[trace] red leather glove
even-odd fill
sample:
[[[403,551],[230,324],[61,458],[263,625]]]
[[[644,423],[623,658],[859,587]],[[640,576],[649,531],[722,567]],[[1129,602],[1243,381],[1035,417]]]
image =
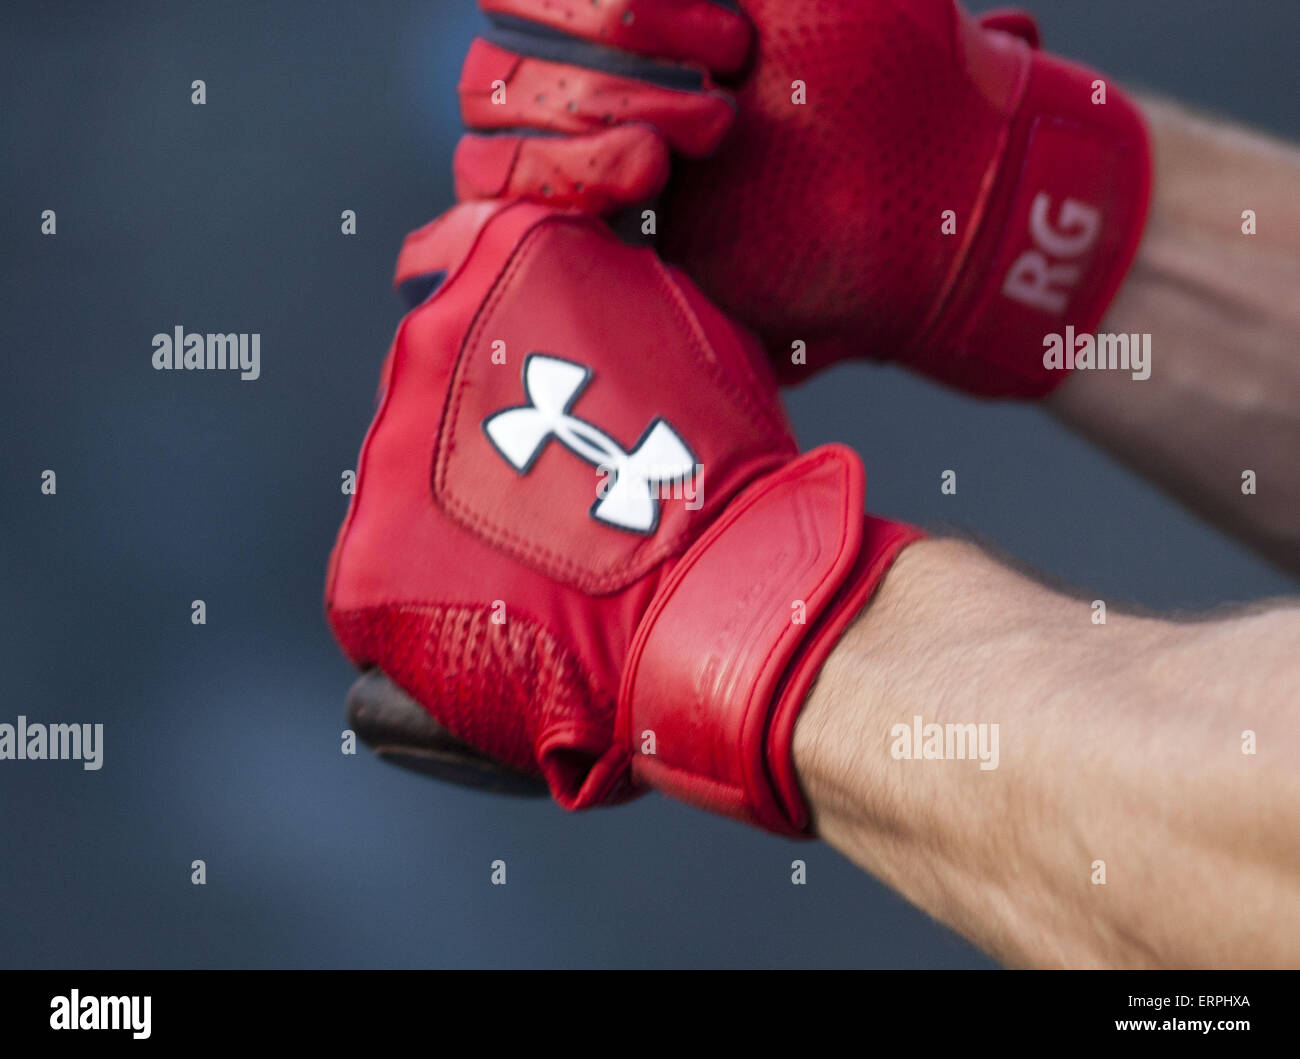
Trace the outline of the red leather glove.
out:
[[[512,768],[544,777],[562,806],[580,808],[622,801],[649,784],[698,805],[787,834],[807,833],[808,817],[791,762],[791,734],[804,698],[829,650],[916,529],[863,515],[863,472],[856,454],[835,445],[799,456],[760,348],[651,251],[627,247],[592,217],[519,202],[465,205],[407,237],[396,280],[418,305],[402,320],[383,370],[380,404],[361,453],[357,488],[331,560],[326,597],[329,622],[353,662],[384,671],[454,735]]]
[[[1080,333],[1095,330],[1136,253],[1149,200],[1150,164],[1146,130],[1136,106],[1111,82],[1101,104],[1096,72],[1039,51],[1037,29],[1027,15],[1003,11],[974,20],[951,0],[739,0],[757,32],[752,63],[736,89],[737,120],[712,158],[678,160],[659,234],[665,257],[683,266],[721,307],[759,331],[784,382],[851,355],[901,361],[956,388],[987,396],[1041,397],[1065,378],[1043,365],[1044,338],[1071,325]],[[718,96],[700,62],[719,75],[732,71],[740,19],[707,2],[682,5],[711,8],[724,62],[684,51],[694,24],[655,25],[655,33],[629,39],[655,0],[479,0],[495,19],[494,42],[474,42],[459,88],[466,125],[495,134],[465,136],[454,159],[459,196],[466,199],[524,195],[601,211],[638,202],[664,185],[669,148],[698,156],[727,131]],[[790,355],[795,341],[806,342],[806,368]],[[493,102],[492,83],[505,85],[506,103]],[[807,102],[793,102],[801,83]]]

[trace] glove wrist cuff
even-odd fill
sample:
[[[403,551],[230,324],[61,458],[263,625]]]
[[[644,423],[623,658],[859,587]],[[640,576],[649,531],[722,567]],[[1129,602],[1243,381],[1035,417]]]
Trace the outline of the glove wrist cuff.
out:
[[[634,638],[620,690],[616,740],[630,751],[634,778],[693,804],[790,836],[808,833],[808,813],[794,773],[791,749],[794,724],[808,690],[841,632],[858,612],[898,551],[919,534],[907,527],[863,517],[864,477],[858,456],[842,446],[825,446],[750,485],[688,551],[659,588]]]
[[[1024,95],[1009,127],[992,186],[977,211],[972,245],[963,256],[959,275],[914,359],[917,366],[955,386],[984,396],[1038,398],[1054,390],[1068,375],[1068,365],[1046,362],[1052,335],[1091,333],[1099,324],[1136,255],[1149,206],[1151,183],[1149,135],[1137,106],[1114,84],[1095,72],[1050,55],[1033,54]]]

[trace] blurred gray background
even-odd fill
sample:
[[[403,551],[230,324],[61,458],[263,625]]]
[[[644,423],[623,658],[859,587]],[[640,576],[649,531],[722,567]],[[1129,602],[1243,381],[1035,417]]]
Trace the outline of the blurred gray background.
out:
[[[744,966],[989,967],[991,962],[821,845],[788,843],[652,796],[621,810],[582,814],[450,789],[338,749],[351,668],[335,648],[322,618],[323,567],[347,500],[338,491],[370,417],[378,367],[401,310],[388,285],[400,238],[450,204],[449,159],[459,128],[453,85],[479,17],[471,0],[70,2],[7,3],[0,14],[0,233],[4,250],[3,339],[0,651],[11,682],[0,719],[105,723],[105,768],[90,773],[74,763],[0,762],[0,965],[93,967]],[[1293,584],[1187,516],[1032,409],[970,402],[888,368],[844,366],[789,396],[803,443],[848,440],[866,457],[871,507],[915,522],[962,524],[1044,571],[1118,601],[1195,609],[1293,591]],[[1033,4],[1049,45],[1119,76],[1300,139],[1296,62],[1300,8],[1293,0],[1043,0]],[[198,330],[262,332],[262,379],[151,370],[151,336],[179,324]],[[959,495],[941,497],[938,474],[958,467]],[[809,885],[790,885],[791,858],[808,860]],[[508,861],[509,885],[489,886],[489,863]],[[42,210],[57,209],[58,236],[39,234]],[[339,235],[341,210],[357,211],[359,234]],[[39,493],[43,469],[57,470],[58,496]],[[192,859],[207,861],[207,886],[189,884]],[[189,103],[194,78],[208,82],[207,106]],[[207,601],[207,626],[190,624],[190,602]]]

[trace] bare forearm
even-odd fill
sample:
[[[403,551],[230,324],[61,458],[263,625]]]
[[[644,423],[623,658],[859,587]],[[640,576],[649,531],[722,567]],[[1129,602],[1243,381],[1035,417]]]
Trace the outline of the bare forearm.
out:
[[[1225,530],[1236,535],[1289,570],[1300,573],[1300,150],[1254,133],[1198,118],[1172,104],[1147,99],[1143,104],[1153,135],[1156,166],[1155,191],[1148,229],[1135,264],[1101,330],[1113,334],[1151,334],[1151,376],[1143,381],[1119,371],[1077,371],[1047,403],[1059,418]],[[1243,234],[1247,211],[1252,211],[1258,235]]]
[[[914,545],[899,559],[876,599],[842,641],[823,670],[796,728],[795,761],[823,838],[921,907],[1009,964],[1041,966],[1158,966],[1298,965],[1300,959],[1300,724],[1294,716],[1300,612],[1282,609],[1212,622],[1181,624],[1111,613],[1100,626],[1088,601],[1071,600],[1012,573],[963,542],[939,541]],[[996,761],[929,759],[899,733],[964,722],[996,726]],[[1255,753],[1243,753],[1243,731],[1255,732]]]

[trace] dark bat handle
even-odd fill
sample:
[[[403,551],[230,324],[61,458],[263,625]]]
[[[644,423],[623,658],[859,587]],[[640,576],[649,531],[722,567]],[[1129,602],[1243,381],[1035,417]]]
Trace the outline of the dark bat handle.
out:
[[[512,770],[495,762],[454,737],[416,702],[379,670],[369,670],[359,677],[347,695],[347,707],[350,726],[381,759],[442,781],[508,795],[535,797],[549,795],[547,785],[542,779]]]

